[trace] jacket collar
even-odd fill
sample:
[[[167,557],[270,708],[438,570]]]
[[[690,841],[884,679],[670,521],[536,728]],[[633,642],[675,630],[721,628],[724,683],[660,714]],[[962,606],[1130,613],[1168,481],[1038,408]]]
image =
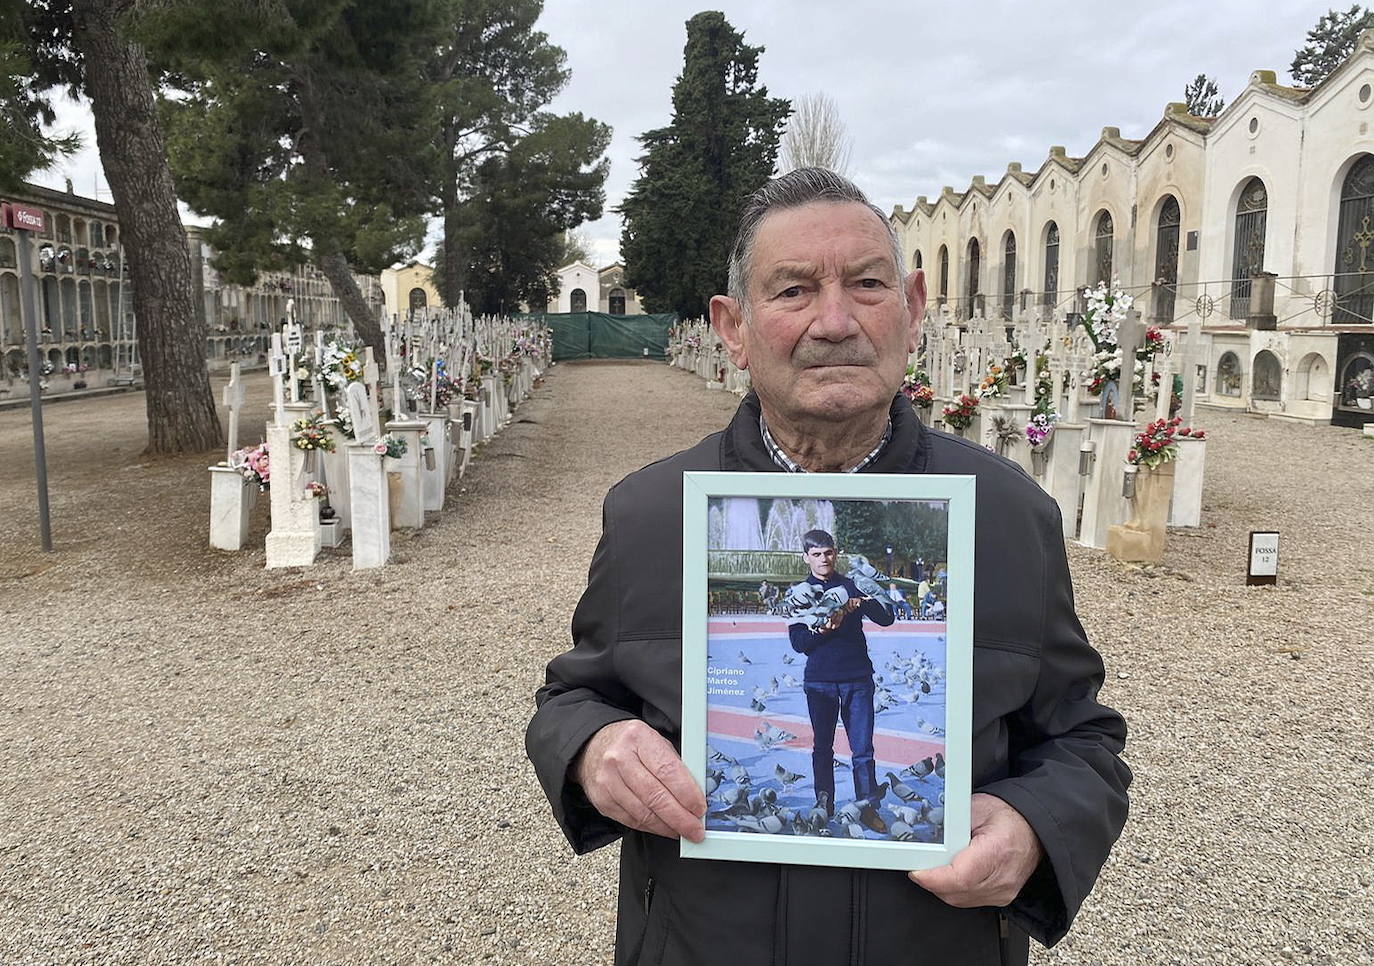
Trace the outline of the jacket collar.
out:
[[[874,461],[859,472],[867,473],[919,473],[925,471],[929,456],[929,433],[921,423],[909,401],[899,393],[894,398],[890,407],[893,434],[887,445]],[[744,398],[721,438],[721,468],[726,471],[783,472],[771,458],[759,428],[761,408],[757,395],[752,390]]]

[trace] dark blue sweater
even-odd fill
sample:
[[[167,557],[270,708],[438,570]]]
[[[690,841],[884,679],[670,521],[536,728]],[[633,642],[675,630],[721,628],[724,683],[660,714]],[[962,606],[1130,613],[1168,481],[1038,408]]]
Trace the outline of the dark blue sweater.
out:
[[[834,631],[815,633],[804,623],[789,624],[789,639],[794,650],[807,656],[804,681],[822,683],[850,683],[872,678],[874,668],[868,654],[866,640],[862,627],[863,617],[868,618],[881,626],[890,626],[896,618],[885,602],[868,598],[862,600],[859,608],[848,614]],[[818,586],[824,591],[836,586],[843,586],[851,599],[860,599],[862,595],[851,579],[834,573],[828,580],[823,581],[811,574],[807,581]]]

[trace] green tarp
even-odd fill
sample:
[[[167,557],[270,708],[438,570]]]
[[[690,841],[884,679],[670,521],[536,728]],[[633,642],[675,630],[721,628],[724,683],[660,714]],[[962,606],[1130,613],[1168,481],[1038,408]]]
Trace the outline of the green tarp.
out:
[[[527,317],[551,327],[553,336],[553,360],[560,361],[594,358],[648,358],[660,361],[665,358],[669,328],[678,320],[675,314],[612,315],[601,313],[600,312],[532,314]]]

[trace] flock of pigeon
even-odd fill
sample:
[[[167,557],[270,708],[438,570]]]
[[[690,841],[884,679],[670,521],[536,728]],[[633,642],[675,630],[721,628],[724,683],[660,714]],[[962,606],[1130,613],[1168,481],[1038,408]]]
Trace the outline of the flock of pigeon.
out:
[[[880,814],[886,810],[886,835],[869,831],[862,822],[863,803],[855,801],[833,810],[824,791],[812,806],[786,804],[780,793],[789,793],[806,778],[775,761],[770,777],[757,776],[741,760],[709,746],[705,788],[709,803],[707,828],[719,830],[863,839],[880,838],[908,842],[939,842],[943,840],[945,759],[941,752],[903,768],[901,772],[886,771],[886,780],[879,784]],[[756,734],[756,743],[766,750],[795,739],[794,735],[765,721]],[[837,767],[849,767],[837,760]]]

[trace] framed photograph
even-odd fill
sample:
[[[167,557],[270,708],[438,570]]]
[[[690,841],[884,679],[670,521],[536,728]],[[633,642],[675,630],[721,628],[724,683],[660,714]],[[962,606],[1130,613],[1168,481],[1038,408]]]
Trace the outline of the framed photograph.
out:
[[[946,865],[970,838],[974,477],[865,474],[686,473],[684,479],[683,683],[682,757],[708,799],[702,844],[681,841],[681,855],[702,858],[910,870]]]

